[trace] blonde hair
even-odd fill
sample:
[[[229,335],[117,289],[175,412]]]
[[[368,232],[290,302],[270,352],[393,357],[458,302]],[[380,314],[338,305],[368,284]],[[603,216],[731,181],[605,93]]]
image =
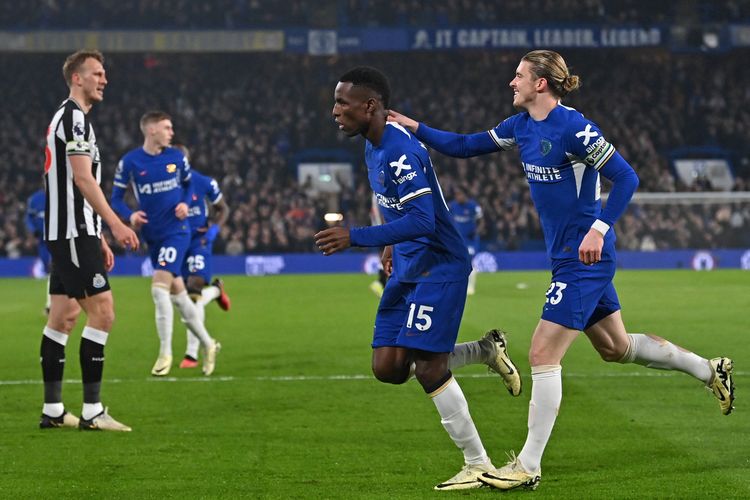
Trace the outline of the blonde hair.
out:
[[[64,62],[62,70],[64,78],[68,86],[72,87],[72,75],[80,70],[81,67],[87,59],[92,58],[98,61],[102,64],[104,64],[104,57],[101,51],[85,49],[84,50],[80,50],[68,56]]]
[[[566,96],[570,92],[577,89],[581,86],[581,78],[577,75],[571,75],[570,71],[561,55],[559,53],[549,50],[536,50],[528,53],[521,58],[531,64],[531,72],[538,78],[545,78],[552,93],[559,98]]]
[[[146,127],[151,124],[159,122],[165,120],[172,120],[171,116],[167,113],[163,111],[157,110],[153,110],[145,113],[141,118],[139,123],[141,131],[145,134],[146,132]]]

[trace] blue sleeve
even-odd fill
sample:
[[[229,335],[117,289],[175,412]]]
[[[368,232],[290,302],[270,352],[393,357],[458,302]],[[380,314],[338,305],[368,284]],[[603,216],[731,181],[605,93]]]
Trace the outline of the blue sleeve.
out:
[[[404,205],[405,215],[391,222],[382,225],[354,228],[350,229],[350,241],[352,246],[373,247],[386,246],[409,240],[413,240],[433,233],[435,228],[434,208],[431,194],[425,194],[412,199]]]
[[[216,204],[222,197],[222,193],[219,186],[218,182],[214,179],[210,177],[209,189],[208,187],[207,196],[212,204]]]
[[[27,202],[27,209],[24,220],[25,220],[25,225],[28,231],[35,234],[35,226],[34,221],[35,215],[35,211],[32,205],[33,195]]]
[[[116,169],[113,187],[111,205],[115,212],[122,218],[129,222],[133,212],[127,205],[124,200],[125,191],[130,181],[130,163],[124,158],[120,160]]]
[[[639,184],[639,178],[633,169],[618,152],[615,152],[609,161],[601,167],[600,172],[603,176],[612,181],[613,185],[607,201],[606,206],[600,215],[599,219],[611,226],[615,223],[624,212],[628,204]]]
[[[386,162],[388,166],[384,171],[386,185],[393,182],[397,187],[398,202],[401,206],[401,217],[382,225],[351,229],[350,234],[351,244],[355,246],[384,246],[415,239],[432,234],[435,229],[435,216],[431,188],[425,172],[426,166],[423,162],[430,162],[425,149],[415,143],[408,149],[395,149],[388,152]]]
[[[220,228],[218,224],[212,224],[208,229],[205,234],[206,239],[210,242],[213,242],[216,238],[220,230]]]
[[[187,158],[182,155],[182,165],[180,177],[182,181],[183,194],[182,198],[182,202],[186,203],[189,207],[192,201],[193,189],[191,181],[192,174],[191,173],[191,167]]]
[[[114,210],[120,217],[129,222],[131,216],[133,212],[127,205],[124,200],[125,189],[118,185],[114,185],[112,193],[111,205]]]
[[[458,134],[431,128],[421,122],[418,127],[415,135],[418,139],[439,152],[448,156],[464,158],[495,152],[499,150],[497,145],[488,132],[484,132],[471,134]]]

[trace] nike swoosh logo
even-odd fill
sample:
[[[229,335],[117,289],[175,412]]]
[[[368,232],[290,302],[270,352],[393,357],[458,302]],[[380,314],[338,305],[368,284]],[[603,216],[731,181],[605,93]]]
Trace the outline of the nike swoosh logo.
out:
[[[515,373],[515,370],[504,360],[502,360],[505,365],[507,368],[509,372],[508,374],[511,375]]]

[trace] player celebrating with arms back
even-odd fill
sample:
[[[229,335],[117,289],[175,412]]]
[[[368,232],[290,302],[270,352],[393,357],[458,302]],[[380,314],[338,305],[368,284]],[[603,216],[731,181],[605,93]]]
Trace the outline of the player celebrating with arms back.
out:
[[[562,105],[559,100],[580,85],[579,77],[571,74],[562,57],[554,51],[536,50],[523,57],[511,82],[514,106],[523,110],[487,132],[463,135],[433,129],[393,111],[390,117],[416,134],[425,143],[450,156],[467,157],[518,147],[533,199],[542,223],[548,255],[552,261],[552,278],[541,317],[532,337],[529,357],[533,384],[529,410],[527,439],[521,453],[502,469],[481,475],[483,481],[502,490],[521,486],[535,488],[540,480],[542,454],[551,433],[562,399],[561,360],[581,329],[605,361],[639,364],[651,368],[682,371],[702,381],[717,397],[723,414],[731,413],[733,400],[732,359],[721,357],[707,360],[654,335],[628,334],[622,320],[618,298],[612,282],[616,266],[614,224],[624,211],[638,184],[638,178],[631,167],[605,138],[597,126],[574,109]],[[613,186],[605,209],[601,209],[599,173],[612,181]]]
[[[126,154],[119,163],[115,176],[112,200],[112,204],[116,211],[134,227],[140,229],[148,245],[154,271],[151,291],[155,307],[156,328],[160,341],[160,354],[150,373],[155,376],[164,376],[169,373],[172,363],[173,312],[170,297],[187,326],[198,337],[206,352],[203,365],[203,374],[208,375],[214,372],[216,355],[220,346],[207,332],[194,303],[189,299],[181,274],[181,268],[190,243],[190,228],[187,220],[188,208],[192,195],[190,184],[191,175],[189,163],[181,151],[170,146],[174,134],[170,115],[160,111],[151,111],[143,115],[140,122],[141,131],[144,135],[144,145]],[[125,190],[132,181],[140,210],[132,211],[124,201]]]
[[[386,247],[383,259],[386,272],[394,272],[385,287],[376,316],[373,343],[372,369],[378,381],[401,385],[408,380],[412,369],[417,379],[436,406],[446,431],[464,454],[465,466],[458,474],[434,488],[440,490],[469,489],[483,486],[478,478],[481,473],[494,470],[470,415],[465,397],[449,368],[466,300],[467,277],[471,269],[465,245],[451,220],[427,151],[412,134],[396,124],[386,124],[390,90],[387,78],[378,69],[359,67],[348,72],[340,78],[335,90],[335,103],[332,113],[341,130],[350,137],[361,135],[366,138],[365,160],[367,164],[369,181],[383,213],[386,224],[359,228],[334,227],[315,234],[316,243],[326,256],[353,246]],[[479,345],[483,342],[493,349],[492,360],[502,355],[508,367],[512,367],[498,332],[499,347],[485,339],[471,344],[476,346],[475,357],[481,356]],[[515,396],[520,392],[520,379],[515,368],[505,374]],[[463,359],[469,357],[463,344]]]

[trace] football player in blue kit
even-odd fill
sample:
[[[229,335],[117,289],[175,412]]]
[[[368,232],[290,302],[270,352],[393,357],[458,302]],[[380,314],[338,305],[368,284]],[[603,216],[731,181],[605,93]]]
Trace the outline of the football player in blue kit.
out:
[[[392,273],[385,287],[376,315],[373,339],[372,370],[378,381],[401,385],[413,374],[436,406],[444,427],[464,455],[465,465],[457,475],[435,487],[439,490],[469,489],[483,486],[478,478],[481,473],[494,470],[470,415],[463,393],[450,370],[470,363],[505,364],[505,372],[501,374],[516,396],[520,391],[520,379],[505,351],[504,339],[498,331],[492,331],[481,340],[454,346],[464,309],[470,264],[465,245],[452,222],[427,151],[413,135],[397,124],[386,124],[390,90],[387,78],[375,68],[357,67],[342,75],[335,89],[333,116],[340,129],[350,138],[361,134],[366,140],[365,157],[370,185],[376,195],[385,223],[381,225],[356,228],[334,227],[315,234],[316,243],[326,256],[353,246],[385,247],[383,262],[386,272]]]
[[[196,305],[200,321],[205,324],[205,305],[215,299],[223,311],[229,311],[231,304],[230,300],[224,289],[223,281],[217,278],[211,283],[212,271],[212,247],[221,227],[228,220],[229,208],[216,180],[192,169],[191,180],[192,193],[188,213],[188,219],[191,230],[191,241],[182,266],[182,276],[190,297]],[[188,327],[187,334],[186,352],[179,366],[181,368],[195,368],[198,364],[200,340]],[[180,150],[188,161],[190,161],[190,152],[186,146],[179,144],[173,146]],[[210,217],[208,203],[212,204]]]
[[[454,222],[459,232],[465,241],[470,258],[473,258],[479,248],[479,241],[478,222],[482,217],[482,210],[480,205],[473,199],[467,198],[467,193],[465,188],[461,186],[457,186],[454,190],[454,199],[449,205],[449,209]],[[468,295],[474,295],[476,288],[476,281],[477,271],[473,269],[469,276],[467,292]]]
[[[173,303],[178,310],[182,319],[199,338],[206,353],[203,364],[203,374],[208,375],[214,372],[217,353],[221,345],[209,335],[200,319],[196,306],[188,296],[181,274],[183,261],[190,244],[190,227],[187,218],[192,195],[190,165],[182,152],[170,146],[174,134],[171,117],[162,111],[152,111],[144,114],[140,121],[140,127],[144,137],[144,145],[126,154],[119,163],[116,171],[112,199],[112,205],[119,215],[130,222],[135,229],[139,229],[148,246],[154,271],[151,290],[155,308],[156,329],[160,340],[159,356],[151,371],[153,376],[164,376],[168,374],[172,366]],[[125,188],[132,182],[139,208],[136,212],[131,210],[124,201]]]
[[[627,332],[622,320],[618,298],[613,283],[616,265],[614,224],[624,211],[638,184],[638,178],[632,168],[606,139],[597,125],[576,110],[561,104],[560,99],[580,86],[579,77],[571,74],[564,60],[557,52],[537,49],[523,56],[509,85],[513,91],[513,105],[521,110],[489,131],[465,135],[436,130],[391,110],[389,118],[410,130],[423,142],[444,154],[459,157],[469,157],[518,147],[533,200],[539,214],[552,267],[552,275],[541,317],[532,337],[529,357],[533,383],[529,411],[527,439],[520,454],[504,467],[482,475],[481,481],[501,489],[521,487],[535,488],[540,480],[542,455],[556,419],[562,396],[561,361],[568,348],[582,329],[604,361],[639,364],[651,368],[682,371],[698,379],[712,391],[719,401],[721,412],[726,415],[733,410],[732,360],[725,357],[706,359],[653,335]],[[599,174],[613,182],[605,209],[601,208]]]

